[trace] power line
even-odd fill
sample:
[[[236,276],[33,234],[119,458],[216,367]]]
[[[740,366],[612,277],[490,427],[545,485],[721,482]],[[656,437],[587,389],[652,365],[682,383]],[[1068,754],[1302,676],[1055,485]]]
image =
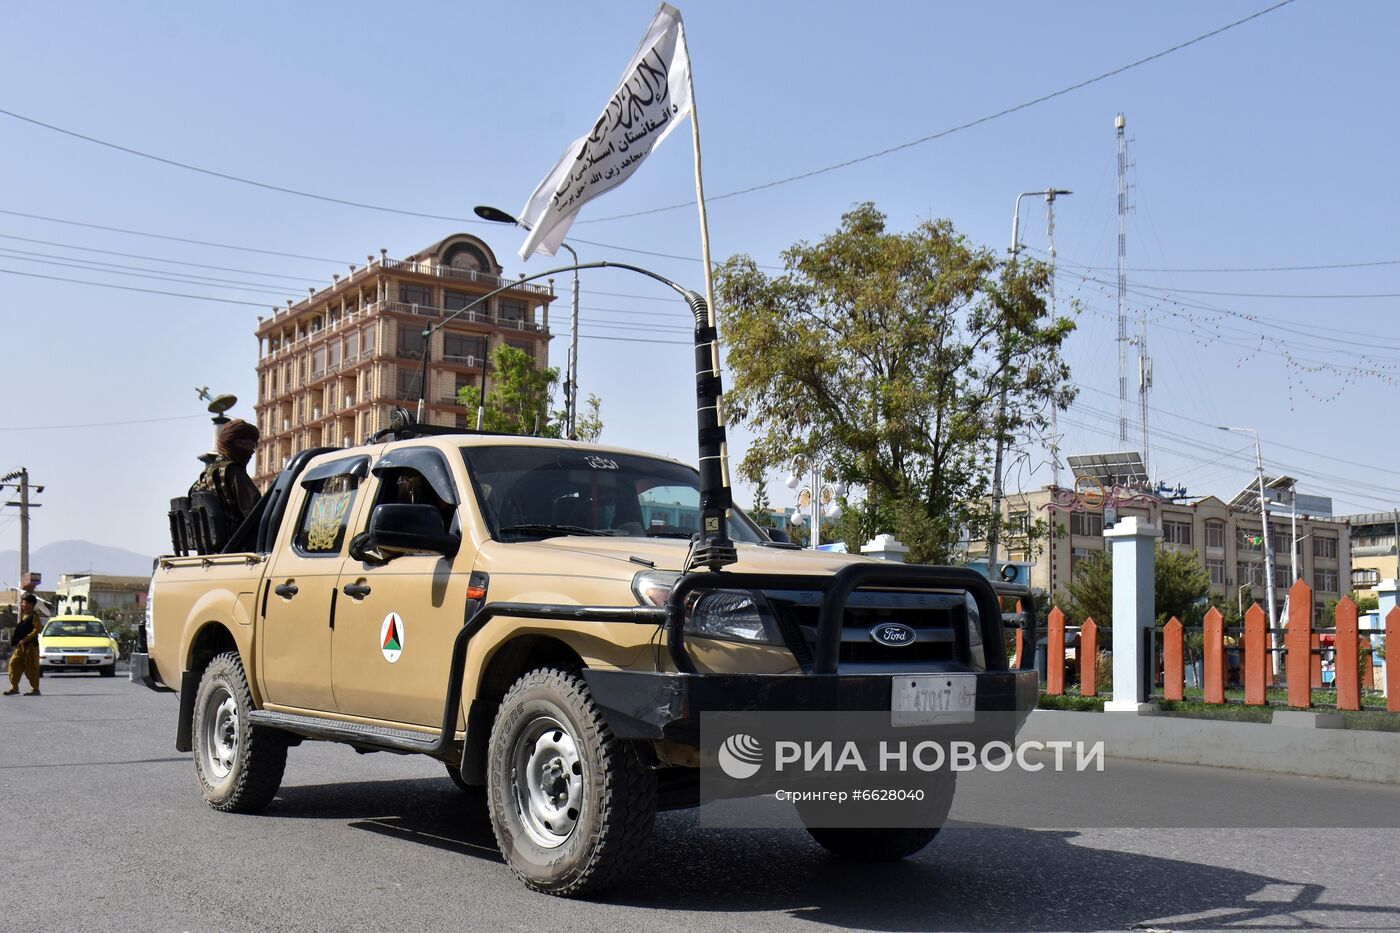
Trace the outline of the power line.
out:
[[[57,218],[5,209],[0,209],[0,214],[22,217],[47,222],[74,226],[183,243],[296,259],[345,265],[347,261],[230,244],[134,230],[85,222]]]
[[[144,267],[88,260],[84,261],[68,257],[0,247],[0,258],[10,259],[79,270],[136,277],[176,283],[206,286],[226,286],[284,297],[288,294],[286,288],[276,288],[266,283],[252,283],[172,272]]]
[[[208,415],[197,414],[154,418],[99,422],[80,424],[49,425],[9,426],[0,426],[0,432],[50,431],[59,430],[85,429],[167,422],[183,420],[205,419]]]
[[[1071,93],[1118,75],[1223,33],[1288,5],[1292,0],[1283,1],[1245,17],[1158,52],[1077,83],[1026,101],[985,116],[894,146],[827,166],[768,182],[707,197],[709,203],[780,186],[824,174],[907,149],[966,130]],[[650,209],[592,219],[577,219],[575,223],[598,223],[647,215],[693,206],[695,201],[687,201]]]
[[[1341,300],[1346,299],[1371,299],[1400,297],[1400,293],[1348,293],[1326,294],[1278,293],[1256,293],[1176,288],[1166,288],[1148,283],[1141,283],[1138,288],[1167,291],[1175,293],[1217,296],[1273,299]]]
[[[163,257],[129,253],[67,243],[6,234],[0,234],[0,239],[11,240],[66,249],[186,266],[245,274],[303,282],[320,282],[321,280],[303,276],[297,276],[180,260]]]
[[[1168,274],[1175,273],[1267,273],[1276,272],[1333,270],[1400,265],[1400,259],[1361,261],[1322,264],[1239,267],[1127,267],[1124,271]],[[1098,266],[1067,260],[1057,255],[1057,263],[1062,263],[1081,269],[1104,272],[1115,272],[1117,267]],[[1046,250],[1033,246],[1023,244],[1022,249],[1044,254]]]
[[[189,299],[239,305],[260,308],[268,308],[267,302],[253,302],[231,299],[171,292],[132,286],[128,286],[55,276],[9,269],[0,268],[0,274],[5,274],[105,288],[185,298]]]

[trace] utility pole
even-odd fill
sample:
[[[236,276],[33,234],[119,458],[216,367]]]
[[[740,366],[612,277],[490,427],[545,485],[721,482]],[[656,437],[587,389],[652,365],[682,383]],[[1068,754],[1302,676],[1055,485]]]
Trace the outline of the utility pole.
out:
[[[999,382],[1000,387],[994,425],[995,441],[992,514],[988,532],[987,577],[993,580],[998,554],[1001,520],[1001,505],[1004,497],[1003,480],[1003,466],[1005,442],[1005,432],[1004,427],[1008,394],[1007,370],[1009,363],[1005,323],[1003,323],[1001,338]],[[1019,253],[1019,208],[1022,197],[1043,195],[1051,211],[1056,196],[1073,194],[1071,190],[1048,188],[1041,191],[1023,192],[1017,195],[1014,205],[1010,253],[1013,268]],[[1054,219],[1050,220],[1052,235]]]
[[[1057,318],[1056,289],[1056,251],[1054,243],[1054,203],[1056,192],[1048,189],[1046,193],[1047,211],[1047,251],[1049,268],[1050,314],[1052,321]],[[1058,405],[1051,404],[1051,447],[1052,485],[1058,489],[1060,481],[1059,439],[1058,424]]]
[[[1278,629],[1278,623],[1276,606],[1275,567],[1275,556],[1269,531],[1262,463],[1262,453],[1258,434],[1256,429],[1220,426],[1220,430],[1238,433],[1252,434],[1255,443],[1257,483],[1265,562],[1267,612],[1270,629],[1272,633],[1273,657],[1273,668],[1276,675],[1282,673],[1281,652],[1283,645],[1283,635]]]
[[[19,495],[18,500],[5,503],[6,507],[17,507],[20,511],[19,518],[20,540],[19,571],[20,585],[25,586],[30,571],[29,566],[30,549],[29,540],[31,508],[41,507],[39,503],[31,503],[30,498],[31,491],[42,494],[44,487],[31,485],[27,468],[22,467],[0,478],[0,489],[13,488],[17,490]]]
[[[1119,442],[1125,448],[1128,441],[1127,361],[1126,282],[1125,264],[1126,260],[1127,165],[1126,120],[1124,114],[1120,113],[1115,117],[1117,148],[1118,195],[1117,204],[1117,343],[1119,382]]]

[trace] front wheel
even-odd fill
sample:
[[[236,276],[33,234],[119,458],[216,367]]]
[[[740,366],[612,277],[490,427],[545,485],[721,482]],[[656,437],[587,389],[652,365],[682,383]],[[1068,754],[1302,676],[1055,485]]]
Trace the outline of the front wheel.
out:
[[[196,774],[203,796],[210,806],[219,811],[247,813],[260,811],[270,803],[279,789],[285,767],[288,745],[286,735],[277,730],[252,725],[248,717],[254,706],[241,661],[237,652],[226,652],[215,657],[203,672],[194,702],[192,740]]]
[[[105,666],[99,669],[99,674],[103,677],[114,677],[116,672],[115,664],[111,665]]]
[[[545,667],[525,674],[508,690],[493,723],[488,746],[488,803],[493,829],[502,855],[517,877],[534,890],[566,897],[597,893],[625,873],[638,856],[652,828],[656,806],[656,778],[633,744],[614,737],[578,673]]]
[[[920,826],[883,828],[871,827],[824,827],[807,825],[807,830],[811,837],[824,848],[839,857],[853,861],[874,862],[896,861],[916,854],[932,842],[947,819],[955,792],[955,778],[951,775],[945,780],[936,782],[929,790],[931,795],[919,815]],[[799,816],[806,816],[804,805],[798,804]]]

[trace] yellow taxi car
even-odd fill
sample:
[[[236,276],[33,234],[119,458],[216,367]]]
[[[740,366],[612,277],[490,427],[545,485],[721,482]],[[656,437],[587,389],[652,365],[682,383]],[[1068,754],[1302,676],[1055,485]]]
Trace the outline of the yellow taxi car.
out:
[[[39,636],[40,665],[41,673],[94,670],[106,677],[114,676],[119,649],[117,640],[110,634],[102,620],[92,616],[76,615],[52,616]]]

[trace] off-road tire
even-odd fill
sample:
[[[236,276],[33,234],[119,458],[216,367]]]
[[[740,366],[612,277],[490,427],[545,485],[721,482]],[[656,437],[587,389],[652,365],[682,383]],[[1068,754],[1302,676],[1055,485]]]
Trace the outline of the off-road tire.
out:
[[[488,745],[487,801],[493,830],[504,860],[527,888],[559,896],[578,897],[598,893],[626,873],[641,852],[654,823],[657,793],[655,775],[634,744],[614,737],[581,676],[563,669],[543,668],[524,673],[508,690],[493,722]],[[530,734],[542,729],[539,742],[562,742],[561,732],[576,753],[578,785],[578,805],[568,835],[555,845],[542,845],[532,833],[540,834],[538,820],[527,830],[529,803],[522,805],[516,783],[517,773],[531,774],[531,767],[516,764],[531,746]],[[563,730],[550,729],[551,722],[561,725]]]
[[[116,673],[115,665],[110,665],[99,668],[99,674],[103,677],[114,677]]]
[[[896,861],[913,855],[925,848],[935,837],[939,831],[937,827],[921,828],[828,828],[808,827],[807,831],[815,841],[837,856],[853,861],[872,862]]]
[[[223,812],[251,813],[261,811],[273,800],[280,786],[286,763],[288,740],[286,734],[274,729],[252,725],[248,715],[254,707],[246,676],[237,652],[226,652],[215,657],[204,670],[195,696],[192,729],[192,742],[196,776],[203,796],[210,807]],[[215,749],[231,750],[231,754],[220,756]]]

